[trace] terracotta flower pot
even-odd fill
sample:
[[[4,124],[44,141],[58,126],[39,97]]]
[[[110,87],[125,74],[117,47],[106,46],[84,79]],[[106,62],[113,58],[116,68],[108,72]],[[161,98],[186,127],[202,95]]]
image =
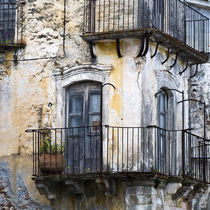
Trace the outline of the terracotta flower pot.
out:
[[[41,154],[39,159],[40,161],[40,169],[43,174],[61,174],[64,170],[65,165],[64,158],[63,154],[47,154],[43,153],[45,154]]]

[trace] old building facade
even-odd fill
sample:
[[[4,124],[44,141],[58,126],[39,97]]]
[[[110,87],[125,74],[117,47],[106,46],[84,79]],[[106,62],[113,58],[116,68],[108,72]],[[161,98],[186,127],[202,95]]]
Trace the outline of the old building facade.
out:
[[[209,112],[209,65],[208,61],[209,43],[209,11],[210,5],[209,1],[149,0],[35,0],[1,0],[0,5],[1,26],[0,31],[0,124],[0,203],[1,209],[204,209],[208,209],[208,184],[210,180]]]

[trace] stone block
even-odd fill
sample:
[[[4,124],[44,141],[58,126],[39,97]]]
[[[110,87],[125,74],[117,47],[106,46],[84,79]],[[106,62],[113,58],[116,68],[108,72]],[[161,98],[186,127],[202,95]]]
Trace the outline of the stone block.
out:
[[[171,183],[167,184],[166,188],[166,192],[169,194],[175,194],[178,189],[182,187],[182,184],[180,183]]]

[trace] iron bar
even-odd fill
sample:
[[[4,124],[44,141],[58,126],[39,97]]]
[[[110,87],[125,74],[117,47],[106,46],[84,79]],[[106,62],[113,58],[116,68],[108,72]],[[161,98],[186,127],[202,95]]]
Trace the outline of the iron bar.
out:
[[[176,56],[174,62],[170,67],[171,68],[173,68],[176,64],[177,63],[178,53],[176,53]]]
[[[196,75],[198,71],[198,63],[196,66],[196,69],[193,75],[190,76],[190,80],[191,79],[196,76]]]
[[[122,56],[120,50],[120,42],[118,38],[116,41],[116,43],[117,53],[119,58],[123,57]]]
[[[181,75],[187,70],[189,63],[188,59],[187,62],[186,67],[183,69],[184,70],[178,73]]]
[[[157,42],[155,51],[153,55],[152,54],[151,58],[155,57],[155,56],[157,53],[160,42]]]
[[[141,56],[145,56],[147,53],[149,49],[149,35],[147,32],[145,36],[146,36],[146,46],[144,51]]]
[[[94,44],[91,40],[91,42],[89,42],[90,52],[91,58],[94,59],[96,58],[96,56],[94,52],[94,48],[93,50],[94,46]]]
[[[142,54],[144,50],[145,34],[143,34],[141,40],[141,45],[140,50],[137,56],[135,57],[139,57],[143,55]]]
[[[168,47],[166,59],[162,62],[162,65],[168,61],[170,52],[170,49]]]

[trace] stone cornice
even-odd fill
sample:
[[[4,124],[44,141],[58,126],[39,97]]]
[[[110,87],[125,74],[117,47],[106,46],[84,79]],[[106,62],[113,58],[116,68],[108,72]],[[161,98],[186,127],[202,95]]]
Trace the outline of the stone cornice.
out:
[[[82,73],[92,73],[94,72],[95,74],[99,73],[100,75],[103,71],[103,73],[109,74],[112,68],[112,66],[111,65],[93,64],[80,64],[82,65],[74,66],[70,67],[62,71],[54,71],[53,74],[56,79],[56,80],[68,78],[70,76],[71,76]]]
[[[179,81],[178,81],[174,75],[167,73],[169,72],[163,71],[156,71],[155,73],[157,78],[159,82],[157,83],[161,86],[160,89],[164,84],[167,85],[167,88],[172,88],[177,89],[180,85]]]

